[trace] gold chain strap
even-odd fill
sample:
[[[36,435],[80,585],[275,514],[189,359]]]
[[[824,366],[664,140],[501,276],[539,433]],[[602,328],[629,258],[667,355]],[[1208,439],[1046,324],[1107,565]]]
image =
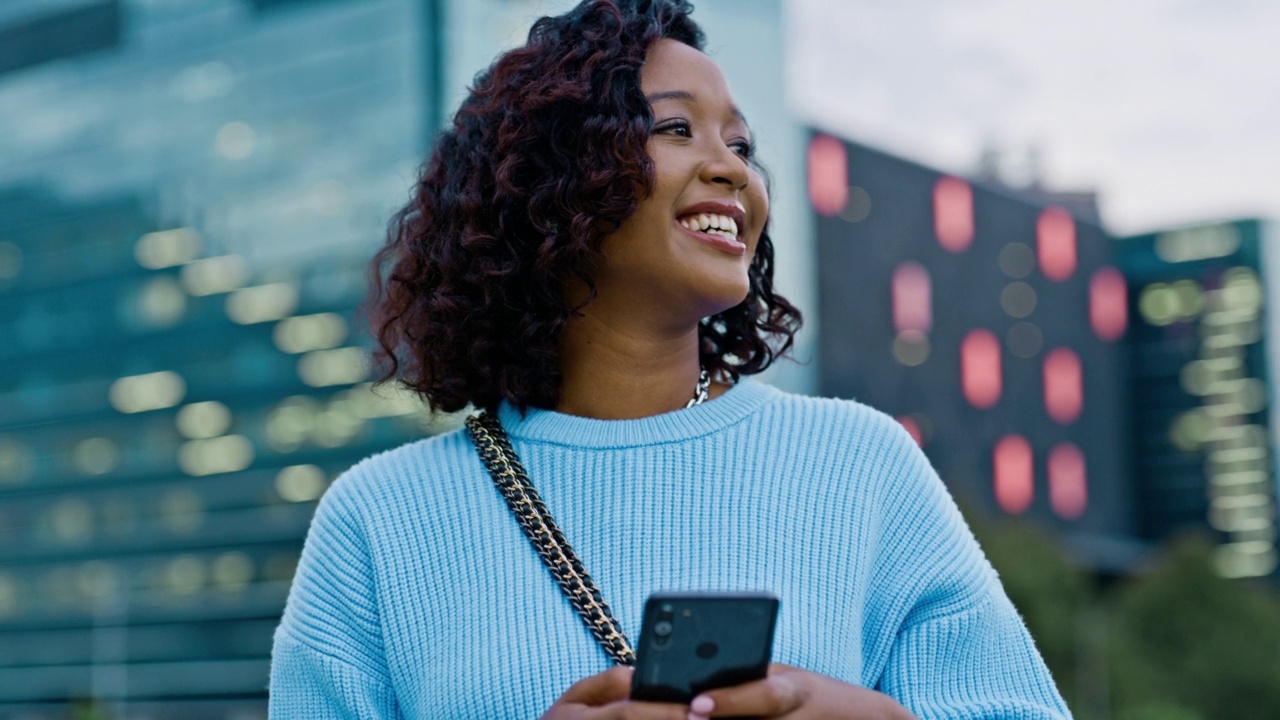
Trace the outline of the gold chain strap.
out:
[[[538,554],[593,635],[615,664],[631,666],[635,661],[635,654],[599,590],[558,527],[530,480],[498,419],[487,412],[482,412],[466,419],[467,431],[495,484]]]

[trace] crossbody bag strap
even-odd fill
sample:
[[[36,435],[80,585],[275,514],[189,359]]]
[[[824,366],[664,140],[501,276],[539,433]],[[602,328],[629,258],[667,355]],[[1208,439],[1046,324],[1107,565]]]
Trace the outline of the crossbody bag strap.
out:
[[[634,665],[635,655],[629,642],[594,582],[563,535],[531,482],[499,420],[488,412],[482,412],[466,419],[466,429],[492,479],[527,537],[562,590],[598,642],[613,661],[620,665]]]

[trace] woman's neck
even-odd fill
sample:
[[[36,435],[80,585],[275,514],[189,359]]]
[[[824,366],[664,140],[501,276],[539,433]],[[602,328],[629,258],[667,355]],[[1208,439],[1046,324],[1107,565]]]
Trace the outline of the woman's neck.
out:
[[[559,350],[562,380],[557,412],[600,419],[631,419],[656,415],[685,407],[694,394],[700,371],[697,326],[682,331],[643,329],[631,324],[621,327],[590,314],[569,320],[562,333]],[[724,389],[713,387],[712,396]]]

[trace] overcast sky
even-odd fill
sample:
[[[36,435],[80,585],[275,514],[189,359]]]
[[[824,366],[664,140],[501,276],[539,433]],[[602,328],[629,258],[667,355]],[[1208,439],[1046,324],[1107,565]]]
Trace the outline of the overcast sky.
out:
[[[791,103],[807,120],[927,164],[954,171],[972,171],[984,144],[994,142],[1008,151],[1013,172],[1021,172],[1022,156],[1031,144],[1041,148],[1044,182],[1053,189],[1099,189],[1105,225],[1117,233],[1130,233],[1173,224],[1251,215],[1280,220],[1280,0],[783,0],[788,3]]]

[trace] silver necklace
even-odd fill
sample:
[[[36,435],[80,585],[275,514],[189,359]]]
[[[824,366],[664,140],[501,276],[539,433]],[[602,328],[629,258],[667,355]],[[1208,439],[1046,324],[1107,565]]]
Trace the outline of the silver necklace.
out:
[[[700,376],[695,388],[694,394],[685,407],[688,408],[702,403],[708,400],[710,384],[710,375],[704,366],[700,370]]]

